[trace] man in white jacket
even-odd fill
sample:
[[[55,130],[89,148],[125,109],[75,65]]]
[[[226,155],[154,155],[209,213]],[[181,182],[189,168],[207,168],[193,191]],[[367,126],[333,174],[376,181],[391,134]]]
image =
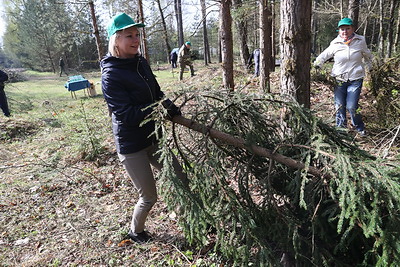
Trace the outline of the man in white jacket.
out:
[[[370,68],[372,60],[372,54],[368,48],[364,37],[355,33],[353,22],[350,18],[342,18],[338,24],[338,36],[331,42],[329,47],[320,54],[315,61],[314,66],[319,69],[326,61],[333,57],[334,63],[331,74],[336,80],[336,84],[334,92],[336,115],[336,125],[339,127],[347,128],[346,109],[349,111],[352,122],[352,124],[361,136],[366,136],[365,127],[361,115],[358,111],[358,104],[364,78],[365,74],[365,65]]]

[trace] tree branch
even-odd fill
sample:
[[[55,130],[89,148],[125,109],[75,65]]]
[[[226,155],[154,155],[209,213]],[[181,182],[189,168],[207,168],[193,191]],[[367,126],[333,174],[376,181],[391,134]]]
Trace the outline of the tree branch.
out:
[[[315,176],[320,177],[330,177],[330,175],[323,172],[317,168],[310,166],[307,168],[305,164],[301,162],[285,156],[274,152],[268,149],[255,145],[248,145],[245,140],[214,129],[212,128],[181,116],[176,116],[172,118],[172,122],[176,123],[201,133],[220,140],[228,144],[232,145],[236,147],[245,149],[254,154],[265,157],[269,158],[287,166],[296,169],[300,170],[307,169],[307,172]]]

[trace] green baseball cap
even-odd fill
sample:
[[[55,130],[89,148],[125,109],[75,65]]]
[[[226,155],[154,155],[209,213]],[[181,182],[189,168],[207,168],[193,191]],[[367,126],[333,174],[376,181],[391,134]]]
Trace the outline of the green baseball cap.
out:
[[[188,41],[184,44],[191,46],[191,42],[189,41]]]
[[[345,18],[341,19],[338,23],[338,29],[340,26],[347,25],[353,25],[353,23],[352,19],[348,18]]]
[[[107,27],[107,31],[108,35],[109,38],[118,31],[121,30],[134,26],[137,27],[145,27],[145,25],[141,23],[135,23],[133,19],[125,13],[120,13],[122,14],[115,15],[111,20]]]

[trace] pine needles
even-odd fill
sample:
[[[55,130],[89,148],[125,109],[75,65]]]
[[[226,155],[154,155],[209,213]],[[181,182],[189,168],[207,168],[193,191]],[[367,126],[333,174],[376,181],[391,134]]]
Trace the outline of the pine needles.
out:
[[[162,195],[171,209],[178,209],[183,229],[189,242],[196,245],[212,247],[235,265],[278,266],[281,260],[286,264],[295,263],[299,266],[324,266],[387,265],[400,263],[399,206],[400,195],[399,170],[359,149],[348,134],[338,131],[295,103],[282,101],[271,95],[258,95],[203,90],[194,92],[185,92],[178,96],[177,102],[182,103],[184,115],[206,126],[245,140],[246,147],[262,147],[302,163],[304,168],[296,169],[267,157],[260,156],[245,148],[232,146],[212,137],[207,131],[200,133],[179,125],[159,123],[164,132],[161,149],[164,168],[162,172]],[[181,158],[190,181],[189,189],[173,174],[170,157],[172,152]],[[313,175],[309,171],[313,167],[323,175]]]

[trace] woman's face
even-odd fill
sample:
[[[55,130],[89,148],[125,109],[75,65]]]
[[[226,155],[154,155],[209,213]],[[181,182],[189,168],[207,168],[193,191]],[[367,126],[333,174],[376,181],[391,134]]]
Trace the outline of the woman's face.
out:
[[[140,45],[140,34],[138,28],[133,26],[123,30],[121,32],[116,40],[116,45],[118,52],[118,57],[123,58],[131,58],[138,54],[139,49]]]
[[[339,36],[344,39],[346,40],[354,33],[354,29],[352,25],[344,25],[339,27]]]

